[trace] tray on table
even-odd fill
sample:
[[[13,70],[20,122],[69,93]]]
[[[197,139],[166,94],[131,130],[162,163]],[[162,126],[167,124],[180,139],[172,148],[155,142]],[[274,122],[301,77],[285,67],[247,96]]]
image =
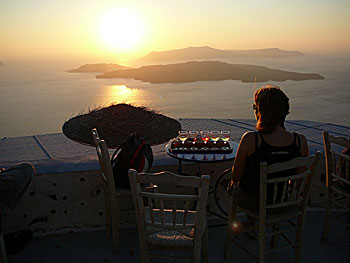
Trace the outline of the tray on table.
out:
[[[218,142],[216,143],[220,145],[217,148],[216,145],[214,142],[207,142],[207,144],[206,144],[202,142],[188,142],[186,141],[182,146],[182,143],[175,139],[173,139],[169,141],[169,151],[175,153],[230,153],[234,150],[229,142],[223,143],[225,142]]]

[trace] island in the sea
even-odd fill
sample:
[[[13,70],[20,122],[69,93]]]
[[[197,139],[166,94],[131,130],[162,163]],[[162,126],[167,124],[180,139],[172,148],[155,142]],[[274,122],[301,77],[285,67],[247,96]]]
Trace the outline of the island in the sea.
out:
[[[91,72],[96,73],[106,72],[112,70],[124,69],[129,68],[124,66],[116,64],[98,63],[94,64],[89,64],[83,65],[78,68],[69,70],[67,70],[67,72],[72,73],[87,73]]]
[[[259,66],[242,64],[233,64],[217,61],[189,61],[191,62],[163,65],[155,65],[143,66],[139,68],[134,68],[115,70],[109,71],[95,77],[98,78],[132,78],[134,79],[152,83],[179,83],[184,82],[207,81],[230,80],[240,80],[243,82],[255,82],[278,81],[294,80],[298,81],[303,80],[311,80],[324,79],[324,77],[316,73],[300,73],[275,69],[271,69],[263,66]]]
[[[290,51],[282,50],[278,48],[271,48],[251,50],[222,50],[213,48],[206,46],[200,47],[189,47],[181,49],[172,50],[164,51],[153,51],[149,53],[145,56],[139,59],[141,61],[152,61],[183,60],[203,60],[223,58],[242,57],[260,57],[277,58],[296,57],[303,56],[302,52],[296,51]]]

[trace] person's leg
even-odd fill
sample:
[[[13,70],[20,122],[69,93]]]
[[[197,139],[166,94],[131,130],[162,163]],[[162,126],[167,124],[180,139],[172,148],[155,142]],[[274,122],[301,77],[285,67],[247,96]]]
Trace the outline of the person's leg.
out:
[[[4,242],[2,233],[0,233],[0,261],[1,263],[5,263],[9,262],[7,260],[7,256]]]
[[[235,199],[236,197],[238,206],[251,210],[258,211],[259,207],[259,199],[257,198],[244,193],[238,186],[235,190],[234,195],[235,193]]]
[[[258,211],[259,207],[259,200],[255,197],[253,197],[244,193],[239,187],[237,187],[235,193],[235,197],[237,201],[238,206],[247,209],[247,210]],[[255,235],[257,235],[254,229],[251,229],[256,223],[256,220],[247,214],[246,213],[247,218],[246,221],[242,221],[241,223],[242,229],[246,237],[250,239],[256,239]],[[247,231],[250,227],[251,230]]]
[[[2,228],[2,215],[6,216],[10,211],[14,209],[21,199],[25,191],[28,187],[32,180],[35,173],[35,168],[29,163],[20,163],[16,165],[0,172],[0,225]],[[20,232],[3,236],[1,227],[0,232],[2,244],[1,245],[0,262],[6,262],[6,253],[11,254],[18,253],[23,247],[32,237],[32,232],[29,230],[20,231]]]
[[[18,203],[21,199],[25,191],[31,182],[33,177],[35,173],[35,168],[29,163],[20,163],[0,173],[0,204],[2,209],[3,215],[5,215],[15,208]]]

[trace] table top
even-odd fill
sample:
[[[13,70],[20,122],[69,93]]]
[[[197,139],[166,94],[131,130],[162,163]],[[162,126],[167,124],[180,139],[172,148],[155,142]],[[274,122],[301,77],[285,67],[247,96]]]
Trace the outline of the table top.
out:
[[[235,157],[238,147],[239,144],[233,141],[229,141],[231,148],[233,149],[232,152],[208,152],[204,151],[188,152],[182,152],[170,151],[170,149],[171,141],[169,141],[167,145],[165,147],[167,154],[174,158],[184,161],[201,163],[218,162],[233,160]]]

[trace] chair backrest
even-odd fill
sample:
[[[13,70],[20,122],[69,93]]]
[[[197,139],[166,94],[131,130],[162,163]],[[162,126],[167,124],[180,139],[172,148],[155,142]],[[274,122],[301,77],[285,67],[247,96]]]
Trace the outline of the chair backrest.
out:
[[[327,188],[335,180],[339,181],[341,184],[350,188],[350,177],[349,173],[350,169],[350,156],[343,153],[344,148],[350,149],[350,139],[344,137],[338,136],[333,136],[328,133],[323,131],[322,134],[323,136],[326,165],[327,180],[326,182]],[[337,174],[337,170],[343,173],[342,175]]]
[[[200,242],[203,232],[206,226],[206,206],[208,194],[210,178],[207,174],[200,177],[178,175],[170,172],[150,173],[136,173],[138,172],[130,168],[129,173],[129,178],[134,199],[134,203],[138,222],[140,238],[144,239],[148,229],[171,230],[180,229],[184,231],[195,228],[194,238],[194,242]],[[176,187],[180,186],[188,188],[192,188],[190,194],[175,192],[177,193],[168,193],[166,185]],[[158,190],[152,192],[145,190],[144,185],[150,184],[158,186]]]
[[[92,132],[93,139],[98,157],[101,170],[101,175],[103,180],[105,184],[105,194],[106,198],[108,198],[111,203],[112,207],[115,207],[116,203],[115,196],[115,186],[112,167],[111,168],[111,163],[109,154],[106,142],[105,141],[100,139],[98,133],[96,129],[92,129],[91,134]]]
[[[260,215],[264,215],[266,213],[266,209],[299,206],[303,209],[306,207],[309,194],[309,190],[311,185],[313,176],[317,167],[320,158],[320,154],[318,151],[315,155],[304,157],[298,157],[286,162],[273,164],[268,166],[266,162],[262,162],[260,165],[260,198],[259,211]],[[281,177],[269,176],[270,174],[283,172],[284,171],[288,171],[290,175]],[[267,199],[267,188],[272,189],[272,195]]]

